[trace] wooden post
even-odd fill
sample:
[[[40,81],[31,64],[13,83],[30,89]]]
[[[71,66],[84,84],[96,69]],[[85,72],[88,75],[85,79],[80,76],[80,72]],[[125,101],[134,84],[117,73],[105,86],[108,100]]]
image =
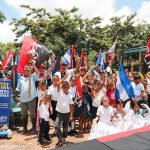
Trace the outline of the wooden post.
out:
[[[139,71],[140,73],[142,69],[141,62],[141,51],[139,51]]]
[[[29,63],[28,61],[29,65],[29,81],[28,92],[28,96],[31,97],[31,62],[32,60],[30,56],[29,57]]]
[[[15,76],[16,72],[15,67],[15,63],[16,55],[17,55],[16,51],[13,51],[12,56],[13,54],[13,65],[12,69],[13,79],[13,89],[15,92],[16,85],[15,87],[16,83],[15,85],[16,81],[16,77],[15,79],[16,75]]]

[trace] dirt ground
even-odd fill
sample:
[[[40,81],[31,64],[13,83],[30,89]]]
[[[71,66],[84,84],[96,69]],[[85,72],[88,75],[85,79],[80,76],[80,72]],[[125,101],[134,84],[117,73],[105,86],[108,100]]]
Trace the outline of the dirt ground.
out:
[[[38,144],[37,140],[37,136],[35,135],[31,135],[29,134],[23,135],[17,131],[17,129],[13,131],[13,133],[12,138],[8,139],[0,139],[0,150],[47,150],[55,148],[57,141],[57,140],[56,136],[53,136],[54,131],[53,127],[52,129],[51,127],[50,134],[52,138],[52,143],[47,143],[49,142],[44,141],[44,145],[42,146]],[[64,150],[66,145],[71,144],[77,143],[88,140],[89,133],[87,133],[82,135],[78,134],[74,136],[68,136],[66,140],[68,144],[64,145]]]

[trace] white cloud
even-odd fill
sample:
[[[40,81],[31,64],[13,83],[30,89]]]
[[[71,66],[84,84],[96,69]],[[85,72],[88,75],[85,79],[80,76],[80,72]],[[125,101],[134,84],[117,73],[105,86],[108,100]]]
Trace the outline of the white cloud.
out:
[[[12,31],[8,21],[6,21],[2,24],[0,24],[0,42],[2,42],[6,43],[14,40],[15,39],[15,35]]]
[[[102,27],[103,26],[107,24],[111,22],[110,21],[109,19],[113,16],[116,16],[129,15],[133,12],[130,7],[126,6],[124,6],[120,9],[119,10],[115,10],[115,2],[116,4],[117,0],[5,0],[5,1],[7,4],[8,5],[17,11],[20,16],[21,17],[22,17],[26,14],[26,10],[20,7],[21,4],[30,5],[31,7],[40,8],[42,7],[53,14],[55,13],[55,8],[71,9],[74,6],[78,8],[79,8],[79,14],[83,15],[81,16],[84,17],[91,17],[100,16],[104,19],[102,23]],[[150,2],[147,1],[143,2],[140,8],[137,12],[138,13],[137,20],[145,20],[150,23]],[[5,35],[5,37],[3,40],[4,42],[5,40],[7,41],[11,40],[14,36],[14,35],[9,28],[8,23],[3,30],[4,33],[9,31],[10,34]],[[8,38],[7,40],[6,36],[8,36]],[[8,30],[6,31],[4,31],[4,30]],[[0,37],[2,37],[1,34]]]
[[[89,0],[35,0],[5,0],[6,3],[10,6],[17,10],[19,12],[20,16],[23,16],[25,12],[24,9],[20,8],[20,5],[23,4],[30,5],[31,7],[40,8],[42,7],[47,9],[49,11],[53,13],[54,13],[54,9],[57,8],[70,9],[74,6],[78,7],[79,9],[79,13],[82,14],[83,17],[89,17],[100,16],[104,18],[108,18],[113,15],[114,9],[113,7],[115,0],[91,0],[93,1]]]
[[[145,22],[150,23],[150,1],[144,1],[141,6],[139,10],[137,11],[138,15],[138,17],[137,15],[138,19],[140,22],[145,21]]]
[[[124,6],[120,9],[118,10],[113,14],[116,16],[120,16],[127,15],[125,16],[131,15],[132,11],[128,6]]]

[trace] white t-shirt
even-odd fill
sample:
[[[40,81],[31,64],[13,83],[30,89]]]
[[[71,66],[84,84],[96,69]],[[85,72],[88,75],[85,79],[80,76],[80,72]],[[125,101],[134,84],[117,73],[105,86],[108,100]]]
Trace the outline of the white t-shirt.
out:
[[[102,97],[103,97],[99,92],[92,100],[92,106],[97,107],[101,106]]]
[[[110,106],[107,108],[106,108],[102,105],[101,107],[100,105],[97,111],[97,116],[100,116],[100,121],[106,123],[110,123],[111,121],[111,117],[114,116],[114,111],[112,107]]]
[[[135,82],[131,82],[134,92],[135,98],[136,98],[141,95],[141,92],[144,91],[144,85],[141,83],[135,84]]]
[[[71,78],[74,74],[74,69],[69,69],[68,71],[67,69],[68,77],[64,80],[67,81],[69,82]],[[59,71],[54,74],[57,75],[58,75],[60,79],[62,78],[61,75],[60,71]]]
[[[45,121],[49,121],[49,103],[45,105],[46,104],[41,103],[41,104],[38,108],[40,116],[41,119],[42,117]]]
[[[45,92],[45,91],[40,90],[42,89],[38,90],[37,88],[38,100],[38,105],[39,107],[39,103],[40,99]]]
[[[107,95],[106,94],[107,89],[104,87],[101,89],[100,89],[99,93],[103,96]]]
[[[60,112],[61,113],[69,113],[70,111],[70,104],[73,104],[72,97],[70,93],[69,94],[65,94],[61,89],[57,94],[57,100],[56,111]]]
[[[56,87],[52,84],[48,89],[47,95],[50,95],[52,100],[55,101],[57,101],[57,87]]]
[[[76,94],[76,86],[73,86],[75,87],[70,86],[69,93],[71,94],[72,98],[75,98]]]

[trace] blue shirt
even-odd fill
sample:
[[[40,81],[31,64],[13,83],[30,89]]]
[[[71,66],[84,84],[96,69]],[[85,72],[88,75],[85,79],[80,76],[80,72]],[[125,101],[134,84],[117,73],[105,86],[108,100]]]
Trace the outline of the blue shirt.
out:
[[[20,102],[25,103],[23,102],[27,102],[33,100],[36,96],[37,98],[37,92],[36,88],[35,83],[38,79],[38,75],[35,73],[31,75],[31,94],[30,98],[28,93],[29,83],[29,78],[30,77],[26,78],[23,76],[22,76],[19,78],[16,90],[20,92]]]

